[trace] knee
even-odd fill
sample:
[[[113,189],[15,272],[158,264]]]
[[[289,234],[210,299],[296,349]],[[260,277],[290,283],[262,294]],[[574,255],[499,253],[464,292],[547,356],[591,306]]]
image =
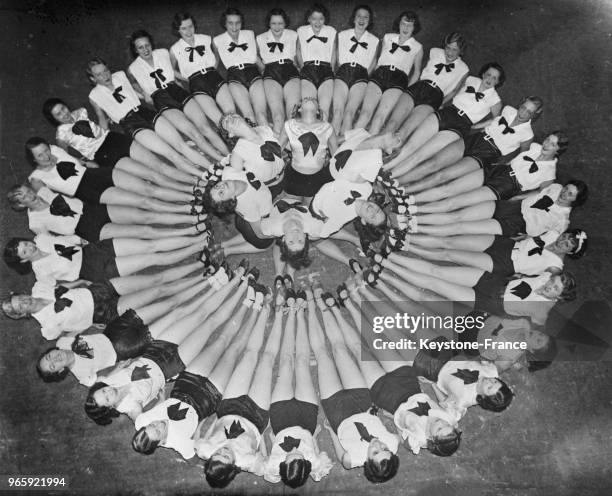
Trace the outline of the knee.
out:
[[[151,224],[155,223],[157,219],[157,215],[150,211],[144,211],[141,218],[142,222],[146,224]],[[146,232],[147,232],[149,236],[153,236],[155,233],[153,228],[149,226]],[[150,201],[146,200],[143,206],[147,207],[147,205]]]

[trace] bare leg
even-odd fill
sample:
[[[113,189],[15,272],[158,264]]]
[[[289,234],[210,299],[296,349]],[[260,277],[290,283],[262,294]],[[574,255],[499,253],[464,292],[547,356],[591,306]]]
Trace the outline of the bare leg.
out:
[[[177,129],[165,115],[159,115],[155,122],[155,131],[178,152],[191,162],[202,168],[207,169],[211,164],[209,160],[207,159],[186,143]],[[194,169],[194,175],[198,176],[198,171]],[[136,136],[140,134],[139,132]]]
[[[193,224],[197,223],[197,216],[189,214],[189,206],[181,206],[183,213],[171,213],[157,212],[134,207],[109,204],[107,207],[108,214],[111,221],[116,224],[140,224],[149,225],[153,224],[170,225],[174,226],[178,224]],[[140,207],[146,206],[141,203]],[[137,237],[143,237],[141,234]],[[136,237],[135,233],[132,237]]]
[[[491,246],[495,239],[495,235],[464,235],[441,237],[416,234],[410,236],[410,244],[416,245],[429,248],[443,248],[468,251],[477,252],[482,252]]]
[[[399,102],[404,95],[400,89],[392,88],[387,90],[383,93],[371,123],[369,129],[372,134],[379,134],[384,125],[387,118],[394,108],[396,108]]]
[[[423,191],[439,185],[445,183],[479,169],[480,165],[476,160],[471,157],[465,157],[452,165],[436,172],[417,182],[404,187],[405,192],[414,193]]]
[[[457,140],[448,144],[433,156],[412,169],[407,173],[404,174],[402,171],[395,171],[394,174],[398,179],[399,182],[403,184],[416,181],[432,173],[449,166],[462,159],[465,149],[465,145],[463,140]]]
[[[321,120],[325,121],[329,120],[330,109],[334,90],[334,79],[330,79],[320,84],[317,91],[317,95],[321,112]]]
[[[232,97],[238,109],[242,116],[256,123],[256,118],[249,96],[249,91],[242,85],[238,83],[234,82],[230,82],[229,87]]]
[[[393,106],[391,115],[385,127],[385,132],[394,132],[398,130],[414,109],[414,102],[411,96],[407,92],[402,92],[398,99]]]
[[[136,225],[108,223],[103,226],[100,232],[100,240],[130,237],[137,237],[143,239],[155,239],[165,237],[192,235],[198,232],[195,226],[183,228],[157,228],[146,225]],[[190,215],[188,220],[196,218]],[[177,223],[184,225],[185,221]]]
[[[353,85],[350,89],[341,127],[341,133],[343,134],[347,131],[353,129],[353,123],[366,94],[367,83],[361,82]]]
[[[285,115],[290,116],[292,111],[299,103],[301,99],[301,83],[299,78],[293,78],[285,84],[283,89],[285,105]]]
[[[340,135],[347,99],[348,99],[349,89],[346,83],[340,79],[334,79],[333,96],[333,107],[332,126],[336,134]]]
[[[451,224],[459,222],[483,220],[491,219],[494,214],[496,206],[496,202],[492,201],[487,201],[452,212],[433,214],[429,214],[417,215],[420,232],[421,225],[430,224]]]
[[[406,251],[419,256],[428,260],[451,262],[470,267],[478,268],[488,272],[493,272],[493,261],[490,255],[483,253],[478,253],[471,251],[467,251],[447,249],[436,250],[434,249],[427,249],[411,245],[405,248]]]
[[[130,148],[130,157],[136,161],[144,164],[151,169],[157,172],[182,183],[193,184],[194,180],[192,175],[178,168],[178,167],[169,165],[159,158],[157,155],[141,144],[138,141],[134,140]]]
[[[149,181],[160,187],[166,188],[181,192],[188,193],[192,192],[193,181],[190,179],[191,184],[182,183],[170,178],[173,172],[181,173],[175,168],[161,163],[165,170],[169,175],[162,173],[143,163],[138,162],[129,157],[123,157],[116,164],[115,169],[120,170],[145,181]]]
[[[236,108],[229,87],[227,83],[224,83],[219,89],[215,98],[217,103],[219,107],[223,113],[236,113]]]
[[[198,261],[170,268],[153,274],[145,275],[133,275],[114,278],[110,281],[113,286],[119,295],[125,295],[139,290],[143,288],[147,288],[159,286],[173,282],[183,278],[202,268],[202,263]]]
[[[412,111],[408,117],[404,122],[399,129],[399,133],[403,140],[407,139],[415,130],[418,126],[422,124],[425,119],[433,113],[435,109],[429,105],[417,105]]]
[[[280,135],[284,125],[285,119],[285,110],[283,92],[283,87],[276,81],[272,79],[265,79],[263,82],[266,98],[272,117],[273,129],[277,136]]]
[[[195,100],[199,106],[202,111],[208,119],[214,123],[219,123],[222,116],[222,112],[217,105],[217,102],[213,98],[205,94],[201,93],[193,96],[193,100]]]
[[[380,100],[381,100],[382,92],[379,86],[373,82],[369,82],[366,87],[365,95],[364,97],[362,106],[360,110],[358,119],[354,127],[357,128],[366,128],[370,122]]]
[[[263,82],[262,80],[256,80],[251,85],[249,89],[249,95],[258,125],[265,126],[269,125],[267,117],[267,105],[265,92]]]
[[[190,208],[187,204],[170,203],[129,191],[116,187],[110,187],[103,192],[100,197],[100,203],[110,205],[119,205],[135,207],[153,211],[162,212],[189,213]],[[182,195],[185,193],[178,193]],[[126,174],[122,172],[120,174]]]
[[[294,389],[293,385],[294,371],[294,360],[296,351],[295,342],[296,309],[290,308],[285,325],[280,353],[278,375],[272,394],[271,401],[273,403],[279,401],[288,400],[294,397]],[[284,312],[282,308],[276,310],[276,314]]]

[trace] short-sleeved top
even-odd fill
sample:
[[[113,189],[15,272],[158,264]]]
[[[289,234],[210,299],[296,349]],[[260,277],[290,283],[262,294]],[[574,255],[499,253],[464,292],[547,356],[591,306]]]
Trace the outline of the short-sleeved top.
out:
[[[163,447],[175,450],[185,459],[191,459],[195,454],[194,441],[192,437],[197,429],[199,422],[198,416],[195,410],[192,406],[177,399],[171,398],[159,404],[147,411],[140,414],[135,420],[135,428],[137,431],[155,421],[167,421],[167,435],[165,440],[158,445]]]
[[[526,233],[531,236],[537,236],[547,231],[565,232],[569,224],[569,218],[571,211],[571,207],[560,206],[556,202],[559,196],[563,186],[557,183],[553,183],[540,192],[532,194],[521,202],[521,210],[526,226]]]
[[[97,85],[90,91],[89,96],[90,100],[103,110],[113,122],[118,123],[130,112],[137,109],[141,103],[139,97],[127,77],[124,71],[116,71],[111,77],[114,90],[109,89],[105,86]]]
[[[167,88],[168,84],[174,82],[175,78],[168,50],[166,49],[156,49],[152,51],[153,67],[139,55],[130,65],[128,70],[134,77],[144,92],[149,96],[159,90]]]
[[[232,450],[235,456],[235,465],[242,469],[263,476],[263,456],[258,451],[262,438],[256,427],[244,417],[236,415],[225,415],[214,422],[203,437],[196,442],[196,452],[202,459],[208,459],[219,449],[226,446]]]
[[[276,434],[270,453],[265,463],[264,470],[264,479],[273,483],[277,483],[281,481],[279,470],[280,463],[285,461],[286,456],[293,450],[293,446],[296,446],[296,451],[302,454],[305,459],[311,462],[312,466],[310,476],[315,481],[319,481],[330,472],[333,464],[326,452],[318,452],[315,446],[314,438],[310,432],[298,426],[293,426],[282,430]]]
[[[315,216],[321,218],[324,223],[320,234],[323,239],[340,230],[347,223],[358,217],[355,206],[355,200],[367,200],[372,191],[372,187],[370,183],[365,182],[361,183],[356,183],[338,179],[322,186],[313,199],[310,207]]]
[[[477,123],[487,116],[490,112],[493,106],[501,102],[499,95],[494,87],[489,88],[481,92],[479,89],[483,79],[472,76],[468,76],[464,84],[458,93],[453,98],[452,102],[455,107],[465,113],[472,123]]]
[[[37,211],[31,210],[27,211],[29,229],[36,233],[51,232],[61,235],[70,235],[74,233],[83,211],[83,205],[82,201],[76,198],[70,198],[53,192],[45,186],[36,193],[50,205],[45,209]]]
[[[91,356],[82,356],[78,354],[74,353],[74,363],[70,370],[80,384],[90,387],[97,381],[97,372],[115,364],[117,359],[116,353],[110,340],[102,333],[95,334],[81,335],[80,340],[84,341],[87,345],[87,354]],[[66,336],[58,339],[55,345],[60,349],[67,350],[71,350],[75,338]]]
[[[80,108],[70,112],[76,122],[68,124],[59,124],[56,130],[56,141],[65,143],[77,151],[89,160],[93,160],[96,152],[104,142],[107,136],[109,131],[103,129],[96,123],[90,120],[86,108]]]
[[[141,410],[158,396],[165,383],[165,378],[163,373],[159,366],[153,361],[147,358],[140,357],[119,363],[116,368],[100,380],[110,386],[119,388],[124,386],[129,385],[129,392],[114,408],[121,413],[127,413],[136,410]]]
[[[526,350],[504,349],[494,349],[490,347],[485,347],[485,340],[489,339],[495,342],[504,343],[525,342],[526,338],[526,334],[531,328],[529,320],[525,318],[513,319],[503,318],[491,315],[485,321],[484,327],[478,332],[478,342],[480,346],[480,356],[483,358],[493,362],[498,361],[517,361]]]
[[[510,154],[518,148],[522,142],[531,140],[534,136],[530,120],[512,127],[511,124],[514,120],[517,114],[517,109],[510,106],[505,106],[502,111],[501,115],[497,117],[485,128],[485,132],[492,138],[503,156]]]
[[[468,66],[459,57],[451,63],[447,63],[444,49],[435,47],[430,50],[428,63],[421,73],[420,80],[427,80],[435,82],[445,96],[449,94],[469,71]]]
[[[38,281],[46,279],[57,281],[75,281],[79,278],[82,262],[82,255],[81,238],[75,235],[63,236],[54,236],[43,233],[38,235],[33,239],[38,249],[48,254],[48,255],[40,259],[31,262],[32,269]]]
[[[244,169],[248,172],[252,172],[256,178],[264,182],[269,182],[279,176],[283,170],[285,165],[284,161],[281,155],[282,150],[278,141],[274,134],[273,130],[268,126],[259,126],[254,129],[264,141],[264,144],[258,144],[240,137],[232,151],[232,155],[238,155],[244,162]]]
[[[306,206],[297,201],[282,200],[291,207],[282,213],[278,210],[278,204],[275,205],[269,217],[261,221],[260,228],[264,235],[270,237],[282,237],[284,234],[283,226],[287,222],[294,219],[303,225],[304,233],[308,235],[312,238],[319,238],[322,229],[324,225],[322,221],[313,217]]]
[[[48,188],[59,193],[73,197],[87,168],[79,164],[77,160],[62,149],[54,145],[50,145],[51,153],[57,160],[56,165],[48,170],[44,170],[37,168],[28,176],[29,181],[34,178],[43,181]]]
[[[554,181],[556,177],[556,173],[557,157],[550,160],[537,160],[541,153],[542,147],[540,144],[532,143],[527,151],[521,153],[510,162],[510,166],[522,191],[529,191],[537,188],[542,184],[549,181]]]
[[[378,38],[368,31],[366,31],[362,34],[361,38],[357,40],[354,29],[348,29],[338,33],[338,61],[340,65],[348,63],[360,65],[368,70],[375,57],[379,41]]]
[[[463,361],[451,360],[442,367],[438,375],[437,385],[441,391],[448,395],[447,401],[457,413],[460,418],[464,415],[469,407],[477,404],[476,398],[477,394],[477,385],[480,378],[498,378],[498,371],[495,365],[490,363],[483,363],[475,361]]]
[[[286,120],[284,127],[292,152],[292,167],[299,172],[306,174],[312,174],[320,170],[324,165],[328,147],[328,140],[333,132],[332,126],[327,122],[321,122],[307,126],[301,122],[295,119]]]
[[[324,24],[317,36],[310,25],[304,25],[297,28],[297,33],[300,45],[301,55],[303,62],[316,61],[331,63],[336,32],[335,28]]]
[[[30,316],[40,323],[42,336],[49,340],[57,339],[63,332],[82,331],[90,327],[93,323],[94,303],[92,293],[86,288],[67,289],[60,286],[55,287],[52,281],[46,280],[36,282],[32,289],[31,294],[33,298],[42,298],[53,302]]]
[[[242,64],[255,64],[257,60],[257,50],[254,32],[250,30],[240,30],[238,38],[238,42],[234,42],[230,35],[226,32],[214,37],[213,41],[221,60],[226,68],[228,68]]]
[[[554,231],[549,231],[539,236],[529,237],[523,240],[516,242],[510,256],[517,274],[532,275],[540,275],[550,267],[555,267],[562,270],[564,263],[562,257],[545,248],[547,246],[556,241],[561,233]]]
[[[382,155],[382,150],[378,148],[355,150],[359,144],[371,136],[369,132],[362,128],[358,128],[345,132],[346,139],[331,158],[329,166],[331,176],[335,179],[342,179],[353,182],[374,182],[379,171],[383,164]]]
[[[272,196],[267,186],[260,181],[258,185],[254,180],[249,180],[248,173],[233,168],[230,165],[223,170],[222,176],[222,180],[237,180],[245,182],[247,186],[245,191],[236,197],[237,203],[236,212],[248,222],[256,222],[268,216],[272,209]],[[259,186],[257,190],[255,186]]]
[[[378,60],[378,66],[392,66],[404,72],[409,76],[413,66],[415,58],[422,50],[422,44],[417,41],[412,37],[400,44],[399,39],[400,35],[397,33],[386,33],[383,38],[383,42],[380,56]]]
[[[510,281],[506,287],[503,297],[504,303],[504,309],[508,315],[523,316],[529,316],[534,323],[540,325],[545,324],[549,312],[556,302],[545,297],[537,292],[551,277],[551,273],[545,273],[538,276],[520,278]]]
[[[294,60],[296,55],[297,35],[296,31],[289,29],[284,29],[279,39],[275,38],[271,30],[262,33],[257,36],[256,40],[259,50],[260,57],[265,65],[282,60]]]
[[[212,40],[210,36],[202,34],[194,34],[194,46],[189,45],[185,40],[181,38],[171,46],[170,51],[178,63],[179,72],[183,78],[187,79],[194,74],[204,69],[216,66],[216,60],[211,47]]]
[[[418,393],[411,396],[404,402],[400,404],[394,415],[394,421],[399,434],[403,440],[407,440],[411,450],[415,454],[419,454],[421,448],[426,448],[428,437],[427,430],[428,418],[433,417],[440,418],[456,426],[457,420],[455,411],[444,410],[432,399],[426,394],[422,393]],[[405,428],[406,424],[409,424],[409,428]]]
[[[351,468],[362,467],[366,461],[369,443],[360,433],[360,424],[367,429],[367,433],[372,436],[377,438],[388,447],[392,453],[397,453],[399,445],[398,438],[393,434],[389,432],[378,417],[368,412],[363,412],[351,416],[343,420],[338,427],[337,435],[341,445],[350,456]]]

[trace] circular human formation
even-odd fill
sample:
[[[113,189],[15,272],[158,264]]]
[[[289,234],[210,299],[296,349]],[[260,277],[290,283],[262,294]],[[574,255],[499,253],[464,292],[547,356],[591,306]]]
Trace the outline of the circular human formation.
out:
[[[554,130],[538,145],[531,124],[543,111],[543,100],[535,95],[504,107],[497,91],[506,81],[503,66],[493,60],[472,72],[461,57],[467,42],[459,32],[446,33],[423,61],[423,46],[415,38],[422,27],[416,12],[402,11],[382,39],[372,33],[373,12],[367,4],[355,7],[347,30],[335,31],[326,8],[317,3],[306,11],[304,24],[294,32],[283,9],[273,8],[266,16],[267,31],[258,35],[244,29],[242,12],[230,7],[221,16],[222,35],[198,34],[196,20],[189,13],[177,14],[171,24],[177,40],[169,49],[155,47],[153,35],[141,29],[129,36],[133,59],[126,71],[110,69],[102,57],[92,57],[85,66],[92,87],[88,99],[98,119],[54,96],[43,103],[43,115],[56,128],[55,145],[35,136],[25,142],[25,154],[33,169],[27,181],[10,189],[7,200],[14,210],[26,211],[33,238],[12,238],[5,244],[4,261],[21,274],[33,272],[37,280],[30,294],[13,294],[1,303],[8,318],[35,318],[45,339],[58,341],[41,355],[35,368],[46,383],[64,379],[70,373],[89,389],[84,408],[88,417],[101,426],[126,413],[136,424],[131,447],[145,455],[163,446],[177,451],[183,458],[202,457],[206,479],[212,487],[226,487],[243,470],[294,488],[329,475],[334,462],[318,445],[320,404],[338,463],[346,469],[362,468],[369,482],[386,482],[400,470],[400,444],[415,455],[423,449],[442,457],[457,452],[462,434],[458,424],[471,405],[500,413],[515,395],[499,375],[508,368],[526,365],[530,373],[552,363],[556,341],[541,330],[553,305],[575,297],[575,280],[564,268],[564,257],[581,258],[587,247],[587,233],[568,226],[571,209],[587,201],[587,185],[577,179],[556,183],[556,160],[569,147],[566,133]],[[359,330],[383,316],[435,314],[437,301],[461,301],[480,328],[445,335],[420,327],[413,336],[439,347],[379,352]],[[331,294],[315,283],[310,288],[294,285],[294,274],[310,267],[312,247],[355,272]],[[271,251],[276,274],[273,291],[258,282],[260,272],[245,259],[232,269],[225,257]],[[212,215],[234,220],[236,236],[220,240],[213,233]],[[481,345],[458,356],[448,339]],[[350,258],[334,241],[349,242],[360,252],[361,260]],[[409,337],[396,327],[395,337]],[[381,300],[375,309],[364,303]]]

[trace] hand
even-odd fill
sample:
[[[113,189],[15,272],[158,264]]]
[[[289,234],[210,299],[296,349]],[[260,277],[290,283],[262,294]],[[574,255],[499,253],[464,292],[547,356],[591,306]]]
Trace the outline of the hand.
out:
[[[34,191],[38,192],[41,188],[46,186],[44,182],[39,179],[35,178],[31,178],[29,181],[30,185]]]

